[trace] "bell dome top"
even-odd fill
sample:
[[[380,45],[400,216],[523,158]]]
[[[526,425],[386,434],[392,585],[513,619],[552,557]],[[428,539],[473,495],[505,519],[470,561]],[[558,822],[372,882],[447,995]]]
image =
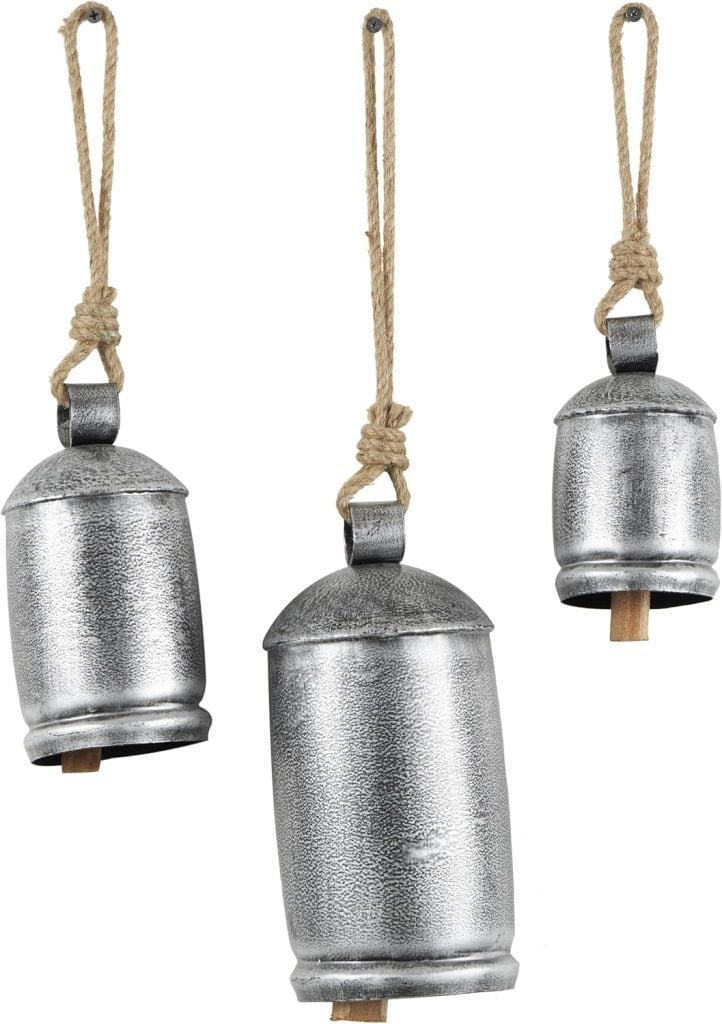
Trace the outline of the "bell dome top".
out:
[[[281,613],[270,628],[264,640],[264,648],[270,649],[280,645],[323,642],[368,638],[390,638],[403,635],[442,633],[464,631],[491,631],[493,624],[479,606],[455,586],[429,572],[394,562],[376,562],[343,568],[317,581],[297,596]]]
[[[64,498],[125,493],[169,492],[187,495],[188,491],[181,482],[156,462],[136,451],[108,444],[94,444],[63,449],[36,465],[15,487],[2,510],[4,514],[20,507]]]
[[[569,400],[560,411],[555,419],[556,424],[571,418],[599,414],[619,414],[635,412],[672,413],[705,417],[715,421],[716,414],[695,392],[673,379],[651,373],[641,372],[626,372],[601,378],[582,389]]]

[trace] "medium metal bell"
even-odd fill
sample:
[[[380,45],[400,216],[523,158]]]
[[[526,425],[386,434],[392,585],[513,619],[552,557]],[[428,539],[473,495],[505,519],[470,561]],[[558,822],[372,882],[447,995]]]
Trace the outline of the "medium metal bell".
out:
[[[13,655],[22,711],[30,730],[24,743],[32,763],[57,764],[72,752],[99,751],[105,757],[142,753],[206,740],[211,718],[199,705],[206,684],[200,603],[192,538],[185,504],[186,488],[160,465],[138,452],[113,446],[119,427],[118,395],[113,385],[68,385],[70,407],[58,411],[58,430],[65,449],[40,463],[18,484],[6,503],[8,596]]]
[[[268,652],[274,798],[279,858],[290,941],[298,961],[291,980],[300,1001],[356,1002],[513,988],[519,966],[509,952],[513,935],[513,889],[509,815],[501,728],[490,641],[491,621],[469,597],[437,576],[399,563],[404,553],[404,518],[400,503],[351,504],[351,524],[346,527],[348,567],[325,577],[297,596],[273,623],[263,643]]]
[[[614,592],[649,593],[652,609],[709,600],[720,584],[713,565],[718,555],[720,535],[720,478],[713,426],[716,415],[700,397],[678,382],[655,374],[657,359],[655,326],[651,316],[608,319],[608,359],[612,374],[579,391],[559,412],[554,473],[554,543],[560,570],[556,585],[561,601],[571,605],[609,608]]]

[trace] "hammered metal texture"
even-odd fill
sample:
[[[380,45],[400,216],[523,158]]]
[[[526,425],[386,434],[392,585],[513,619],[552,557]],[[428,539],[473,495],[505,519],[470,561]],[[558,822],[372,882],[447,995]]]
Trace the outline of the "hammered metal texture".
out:
[[[712,566],[718,556],[720,533],[720,486],[713,411],[695,394],[675,381],[645,373],[625,373],[599,380],[575,395],[559,414],[555,459],[553,504],[555,553],[562,569],[557,578],[558,596],[567,603],[608,608],[611,592],[619,590],[650,590],[653,608],[711,599],[720,583]]]
[[[158,465],[135,452],[98,445],[64,450],[35,468],[16,489],[6,507],[8,592],[14,664],[23,714],[30,730],[25,743],[28,755],[35,763],[56,764],[64,751],[103,746],[105,757],[206,740],[211,718],[199,705],[205,685],[201,612],[192,539],[182,485]]]
[[[508,805],[502,738],[487,617],[473,601],[438,577],[404,565],[374,564],[343,569],[319,581],[290,604],[268,633],[273,780],[279,856],[290,941],[299,961],[291,979],[299,999],[339,1001],[462,993],[513,987],[518,967],[510,952],[513,930],[513,889]]]

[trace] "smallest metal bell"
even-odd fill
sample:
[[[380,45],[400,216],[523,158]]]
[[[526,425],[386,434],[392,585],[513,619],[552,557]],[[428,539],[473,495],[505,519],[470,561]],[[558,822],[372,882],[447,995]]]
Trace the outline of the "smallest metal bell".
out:
[[[278,848],[289,937],[298,961],[291,980],[299,1000],[378,1004],[391,998],[477,992],[513,988],[518,966],[510,951],[513,934],[513,889],[508,804],[501,727],[490,641],[491,623],[479,606],[444,579],[400,563],[404,552],[404,517],[400,503],[351,503],[351,524],[346,526],[348,567],[326,576],[296,597],[271,626],[263,644],[268,651],[274,799]],[[382,1019],[345,1006],[343,1019]]]
[[[562,408],[555,420],[558,427],[555,458],[553,507],[555,552],[561,568],[556,583],[560,600],[570,605],[609,608],[616,593],[647,594],[652,608],[663,608],[712,599],[720,583],[715,569],[720,537],[720,478],[714,431],[715,414],[699,396],[679,382],[655,374],[657,362],[656,333],[652,316],[608,318],[608,362],[613,374],[583,388]]]
[[[119,427],[119,398],[113,385],[68,385],[70,407],[58,409],[58,431],[65,449],[40,463],[19,483],[6,502],[8,598],[13,655],[22,711],[29,728],[25,744],[31,762],[43,765],[57,764],[83,752],[97,752],[97,764],[70,770],[94,770],[101,758],[147,752],[206,740],[211,718],[199,705],[206,685],[200,602],[193,545],[185,502],[187,489],[161,466],[138,452],[113,446]]]

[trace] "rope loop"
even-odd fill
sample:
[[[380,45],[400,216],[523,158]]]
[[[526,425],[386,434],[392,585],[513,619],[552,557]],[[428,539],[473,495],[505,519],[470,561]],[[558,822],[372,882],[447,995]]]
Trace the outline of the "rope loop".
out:
[[[75,345],[56,368],[51,377],[51,391],[60,405],[67,408],[69,400],[65,382],[71,370],[97,349],[109,380],[119,392],[123,388],[124,374],[116,349],[120,341],[117,309],[112,305],[117,293],[108,283],[110,212],[114,162],[115,130],[115,92],[118,51],[117,27],[111,11],[106,6],[96,3],[83,3],[66,19],[61,29],[64,39],[73,112],[83,205],[88,245],[91,283],[85,290],[82,301],[75,309],[69,334]],[[100,21],[104,24],[106,48],[102,110],[103,133],[99,201],[96,209],[94,197],[86,117],[77,42],[78,30],[84,22],[96,23]]]
[[[365,86],[366,168],[369,249],[376,366],[376,402],[368,411],[368,423],[362,428],[356,456],[363,467],[344,483],[337,497],[337,508],[344,519],[350,523],[349,503],[358,491],[372,483],[387,471],[399,501],[406,511],[410,497],[404,474],[409,465],[402,428],[411,418],[411,409],[393,402],[395,202],[395,52],[392,20],[386,10],[375,8],[363,19],[362,40]],[[378,158],[375,38],[380,33],[384,44],[382,137],[383,143],[383,229],[381,223]]]
[[[613,247],[608,273],[612,284],[595,311],[595,325],[602,334],[607,335],[607,317],[619,301],[635,288],[642,290],[657,326],[663,318],[663,305],[658,290],[663,280],[658,267],[656,250],[650,245],[648,225],[648,203],[653,135],[658,46],[658,27],[653,11],[644,4],[626,5],[616,12],[612,20],[609,37],[616,124],[619,170],[623,207],[623,226],[621,239]],[[625,22],[634,22],[644,20],[647,32],[647,49],[637,190],[635,195],[631,171],[628,125],[623,66],[622,35]]]

